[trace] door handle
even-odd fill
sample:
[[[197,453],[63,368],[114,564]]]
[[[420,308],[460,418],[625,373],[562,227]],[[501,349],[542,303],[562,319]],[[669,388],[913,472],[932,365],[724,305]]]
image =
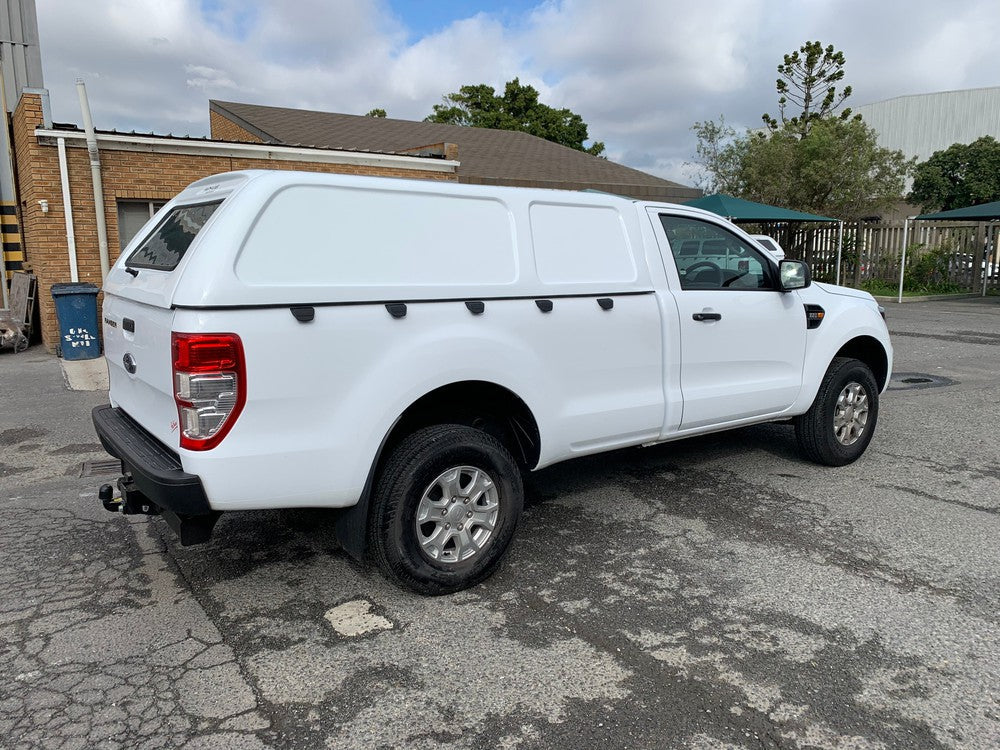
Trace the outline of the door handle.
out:
[[[701,322],[710,321],[716,321],[721,320],[721,314],[712,312],[699,312],[692,315],[693,320]]]

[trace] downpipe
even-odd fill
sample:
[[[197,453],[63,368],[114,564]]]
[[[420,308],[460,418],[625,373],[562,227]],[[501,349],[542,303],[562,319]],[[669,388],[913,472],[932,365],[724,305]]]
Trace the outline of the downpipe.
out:
[[[70,186],[68,172],[68,167],[65,138],[57,138],[57,148],[63,203],[71,281],[75,283],[79,281],[77,252],[76,248]]]
[[[102,279],[102,283],[107,277],[110,266],[105,212],[100,160],[99,152],[88,99],[84,82],[82,78],[77,78],[76,83],[82,114],[83,123],[92,176],[94,198]]]

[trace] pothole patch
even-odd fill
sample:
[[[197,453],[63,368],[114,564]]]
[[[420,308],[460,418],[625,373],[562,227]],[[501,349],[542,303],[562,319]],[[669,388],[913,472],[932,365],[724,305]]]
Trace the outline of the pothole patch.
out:
[[[903,372],[899,373],[894,373],[890,379],[889,390],[907,390],[949,386],[957,383],[954,380],[946,377],[924,373]]]
[[[385,617],[372,612],[373,602],[363,599],[359,599],[343,603],[327,611],[324,616],[334,630],[340,635],[346,637],[355,637],[381,631],[393,629],[393,623]]]

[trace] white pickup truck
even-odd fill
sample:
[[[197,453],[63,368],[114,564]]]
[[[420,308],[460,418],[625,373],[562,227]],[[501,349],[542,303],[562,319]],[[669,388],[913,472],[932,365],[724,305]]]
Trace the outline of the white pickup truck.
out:
[[[185,545],[207,540],[221,511],[297,507],[341,508],[336,527],[342,546],[357,557],[370,557],[395,581],[423,593],[449,593],[479,582],[495,569],[512,539],[523,503],[522,473],[574,457],[769,421],[792,421],[804,456],[827,465],[844,465],[862,455],[876,427],[879,398],[891,375],[892,349],[880,308],[867,293],[811,282],[806,264],[777,260],[738,228],[702,210],[598,194],[337,175],[251,171],[214,176],[194,183],[161,209],[122,253],[104,284],[103,336],[110,373],[110,402],[92,415],[103,446],[122,462],[123,477],[100,491],[108,510],[162,514]]]

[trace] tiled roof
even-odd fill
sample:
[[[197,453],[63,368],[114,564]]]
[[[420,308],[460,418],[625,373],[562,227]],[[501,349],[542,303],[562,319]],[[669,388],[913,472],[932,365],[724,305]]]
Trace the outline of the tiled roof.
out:
[[[521,132],[283,108],[211,100],[210,109],[268,142],[290,145],[306,145],[337,149],[366,150],[385,153],[400,152],[430,144],[451,143],[458,145],[459,182],[575,189],[589,188],[641,198],[680,201],[700,197],[700,191]]]

